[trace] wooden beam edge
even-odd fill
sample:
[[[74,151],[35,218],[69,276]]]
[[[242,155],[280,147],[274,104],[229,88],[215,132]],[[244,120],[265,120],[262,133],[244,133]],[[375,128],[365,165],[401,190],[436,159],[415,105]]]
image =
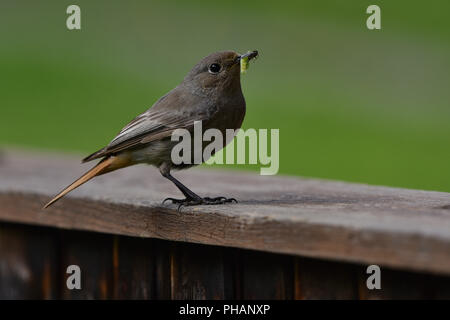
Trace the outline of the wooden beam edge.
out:
[[[47,199],[46,195],[10,192],[0,194],[0,221],[53,227],[138,237],[157,238],[167,240],[249,249],[307,257],[343,261],[366,265],[372,264],[405,270],[443,274],[450,274],[450,242],[436,237],[409,233],[394,233],[390,231],[358,229],[334,225],[315,224],[305,221],[292,222],[267,220],[262,218],[249,218],[208,212],[207,206],[202,210],[179,212],[172,208],[156,206],[145,207],[122,204],[114,204],[78,198],[68,198],[62,203],[47,211],[42,211],[41,206]]]

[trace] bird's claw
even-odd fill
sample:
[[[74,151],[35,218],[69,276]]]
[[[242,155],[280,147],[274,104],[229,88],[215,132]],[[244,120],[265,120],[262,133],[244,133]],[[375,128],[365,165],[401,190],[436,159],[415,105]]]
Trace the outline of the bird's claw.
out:
[[[172,203],[179,203],[177,202],[182,201],[181,199],[177,199],[169,197],[167,198],[165,198],[162,202],[163,206],[164,205],[166,201],[172,201]]]
[[[237,203],[238,201],[234,198],[228,198],[221,196],[213,198],[207,197],[196,199],[191,199],[187,198],[183,199],[167,198],[163,200],[162,204],[163,204],[167,201],[171,201],[173,205],[174,204],[178,204],[178,212],[184,206],[206,205],[217,205],[234,202]]]
[[[204,202],[205,201],[210,203],[204,203],[207,204],[221,204],[233,202],[237,203],[238,201],[234,198],[228,198],[221,196],[213,198],[207,197],[203,198]]]

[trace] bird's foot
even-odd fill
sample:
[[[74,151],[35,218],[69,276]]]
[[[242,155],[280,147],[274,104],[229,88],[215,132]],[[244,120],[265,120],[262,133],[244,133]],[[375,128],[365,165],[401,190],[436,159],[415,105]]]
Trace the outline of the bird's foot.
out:
[[[237,200],[234,198],[228,198],[221,196],[220,197],[216,197],[212,198],[208,197],[200,198],[187,198],[183,199],[167,198],[163,200],[162,204],[163,204],[167,201],[171,201],[174,204],[178,204],[178,211],[183,206],[207,205],[217,205],[235,202],[237,203]]]
[[[202,200],[205,202],[202,204],[213,205],[218,204],[222,204],[234,202],[237,203],[238,201],[234,198],[228,198],[221,196],[212,198],[208,197],[204,197]]]

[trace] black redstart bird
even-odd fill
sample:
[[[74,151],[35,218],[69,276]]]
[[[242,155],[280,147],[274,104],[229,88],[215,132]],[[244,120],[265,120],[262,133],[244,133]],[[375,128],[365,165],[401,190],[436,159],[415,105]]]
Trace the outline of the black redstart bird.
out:
[[[258,56],[258,52],[254,51],[241,55],[231,51],[212,53],[203,59],[190,71],[181,84],[162,97],[149,109],[137,117],[121,130],[117,136],[105,147],[83,159],[83,163],[96,159],[101,159],[98,164],[62,191],[43,207],[46,208],[68,193],[96,176],[139,163],[146,163],[158,167],[162,176],[172,181],[183,194],[185,199],[166,198],[174,203],[181,205],[222,204],[236,200],[232,198],[219,197],[213,198],[201,197],[190,190],[170,174],[172,169],[185,169],[194,165],[190,163],[175,164],[171,158],[171,152],[176,142],[171,140],[172,133],[178,129],[185,129],[193,131],[195,121],[202,121],[202,131],[212,128],[220,130],[224,138],[226,129],[231,129],[235,130],[241,127],[245,114],[246,106],[240,83],[240,70],[241,60],[247,64],[249,60]]]

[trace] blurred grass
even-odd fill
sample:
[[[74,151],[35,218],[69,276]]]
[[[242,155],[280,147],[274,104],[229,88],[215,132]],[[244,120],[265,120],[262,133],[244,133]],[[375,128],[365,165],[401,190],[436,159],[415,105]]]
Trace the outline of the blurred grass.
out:
[[[66,10],[71,1],[5,1],[0,4],[0,109],[0,144],[63,150],[89,153],[105,145],[130,120],[153,104],[157,98],[178,84],[191,67],[202,57],[214,51],[232,49],[241,52],[256,48],[262,54],[242,80],[248,108],[244,128],[280,128],[280,173],[421,189],[450,191],[450,23],[446,16],[450,8],[449,1],[376,1],[382,10],[382,31],[368,31],[365,26],[367,1],[307,1],[285,2],[260,1],[256,4],[234,0],[220,3],[197,1],[77,1],[82,11],[82,31],[69,31],[65,28]],[[258,170],[258,166],[239,166],[247,169]]]

